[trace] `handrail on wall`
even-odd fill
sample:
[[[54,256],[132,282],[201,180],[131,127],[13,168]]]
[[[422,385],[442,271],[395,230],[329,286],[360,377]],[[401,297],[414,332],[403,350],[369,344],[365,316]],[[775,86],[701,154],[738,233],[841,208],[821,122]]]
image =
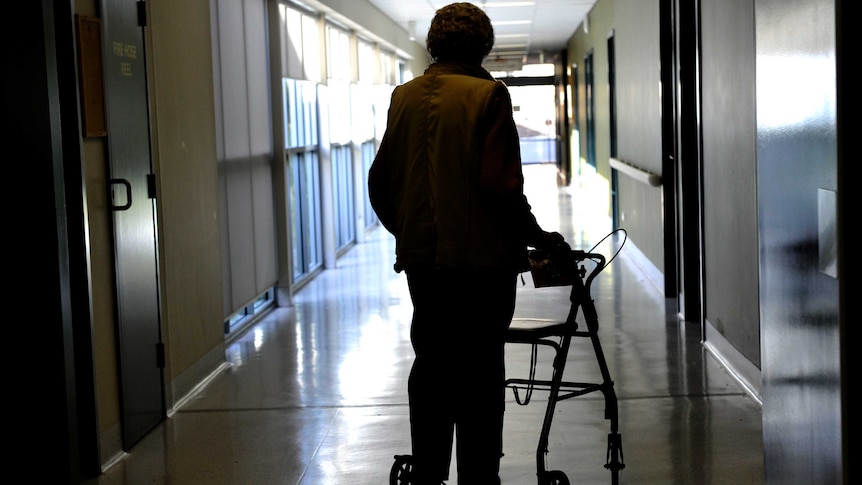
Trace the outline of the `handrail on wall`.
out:
[[[660,175],[654,174],[616,158],[609,158],[610,166],[615,169],[628,175],[636,180],[647,184],[654,187],[658,187],[662,185],[662,179]]]

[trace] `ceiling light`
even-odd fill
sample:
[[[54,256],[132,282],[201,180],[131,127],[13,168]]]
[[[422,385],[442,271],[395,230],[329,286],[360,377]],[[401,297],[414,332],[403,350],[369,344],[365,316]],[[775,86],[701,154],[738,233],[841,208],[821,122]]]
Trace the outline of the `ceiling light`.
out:
[[[499,2],[483,2],[483,7],[487,8],[492,7],[492,8],[499,7],[519,7],[534,6],[536,2],[532,1],[501,1]]]
[[[494,50],[510,49],[519,48],[526,48],[528,44],[524,43],[511,43],[507,44],[495,44],[494,48],[496,49]]]
[[[531,24],[531,20],[516,20],[514,21],[492,21],[492,24],[496,26],[500,26],[521,25],[526,25]]]

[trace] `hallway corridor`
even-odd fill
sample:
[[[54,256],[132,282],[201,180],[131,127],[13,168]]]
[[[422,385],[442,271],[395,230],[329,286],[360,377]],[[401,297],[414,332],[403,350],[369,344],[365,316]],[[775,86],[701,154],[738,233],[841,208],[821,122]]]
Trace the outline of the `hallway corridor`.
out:
[[[394,240],[380,227],[340,259],[336,268],[324,271],[297,293],[292,308],[276,308],[226,345],[226,365],[209,382],[100,477],[84,482],[88,485],[387,485],[394,455],[410,453],[406,381],[412,359],[409,330],[412,309],[404,275],[393,272]],[[636,264],[630,246],[625,246],[591,285],[600,324],[600,337],[617,393],[624,464],[622,483],[630,485],[757,485],[763,483],[761,407],[700,344],[698,325],[678,322],[675,307]],[[598,251],[611,260],[625,238],[608,237],[610,222],[590,208],[587,181],[575,181],[571,187],[558,188],[554,165],[524,165],[528,197],[544,229],[560,231],[574,248]],[[572,484],[610,484],[611,473],[604,468],[609,424],[604,418],[602,395],[588,395],[559,402],[551,430],[548,467],[564,471]],[[536,392],[530,405],[519,406],[509,390],[504,432],[503,485],[536,485],[536,451],[547,393]],[[527,273],[518,290],[516,316],[566,317],[568,298],[543,298],[550,289],[534,289]],[[591,346],[576,339],[569,354],[565,380],[594,380],[597,371]],[[506,372],[524,375],[529,369],[531,354],[528,346],[509,346]],[[470,395],[454,395],[440,382],[439,400],[470,399]],[[547,369],[547,359],[540,356],[538,374]],[[454,462],[450,485],[455,485]]]

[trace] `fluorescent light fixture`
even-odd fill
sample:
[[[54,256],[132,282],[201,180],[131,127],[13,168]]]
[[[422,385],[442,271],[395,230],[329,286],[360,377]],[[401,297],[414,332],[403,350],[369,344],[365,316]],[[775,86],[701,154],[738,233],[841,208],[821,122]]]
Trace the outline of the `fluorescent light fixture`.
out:
[[[496,26],[501,26],[522,25],[526,25],[531,24],[531,20],[517,20],[515,21],[492,21],[492,24]]]
[[[527,47],[527,43],[510,43],[508,44],[495,44],[494,46],[494,50],[510,49],[519,48],[523,48]]]
[[[534,6],[536,2],[532,1],[501,1],[499,2],[483,2],[483,7],[486,8],[509,7],[521,7]]]

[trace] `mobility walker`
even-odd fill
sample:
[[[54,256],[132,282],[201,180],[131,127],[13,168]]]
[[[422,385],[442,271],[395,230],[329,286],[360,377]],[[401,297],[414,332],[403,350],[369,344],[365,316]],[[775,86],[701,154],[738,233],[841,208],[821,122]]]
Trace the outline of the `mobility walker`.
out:
[[[549,435],[557,402],[595,392],[602,392],[605,404],[604,418],[610,421],[605,468],[611,472],[611,484],[619,485],[621,471],[624,467],[621,437],[619,433],[617,399],[598,335],[598,320],[595,305],[590,293],[590,285],[596,277],[610,262],[602,254],[572,249],[551,252],[530,250],[531,273],[535,288],[570,286],[570,305],[567,317],[562,321],[539,318],[514,318],[507,333],[507,344],[527,344],[532,346],[532,354],[528,378],[507,378],[506,387],[512,389],[518,405],[528,405],[535,390],[548,392],[548,400],[536,453],[538,485],[571,485],[567,476],[562,470],[548,470],[545,458],[548,453]],[[601,382],[571,382],[562,380],[572,338],[585,338],[591,341],[601,375]],[[412,460],[411,455],[396,455],[390,474],[390,485],[411,485]],[[549,380],[536,378],[537,351],[540,345],[554,350],[553,369]],[[577,319],[580,310],[586,329],[580,330]]]

